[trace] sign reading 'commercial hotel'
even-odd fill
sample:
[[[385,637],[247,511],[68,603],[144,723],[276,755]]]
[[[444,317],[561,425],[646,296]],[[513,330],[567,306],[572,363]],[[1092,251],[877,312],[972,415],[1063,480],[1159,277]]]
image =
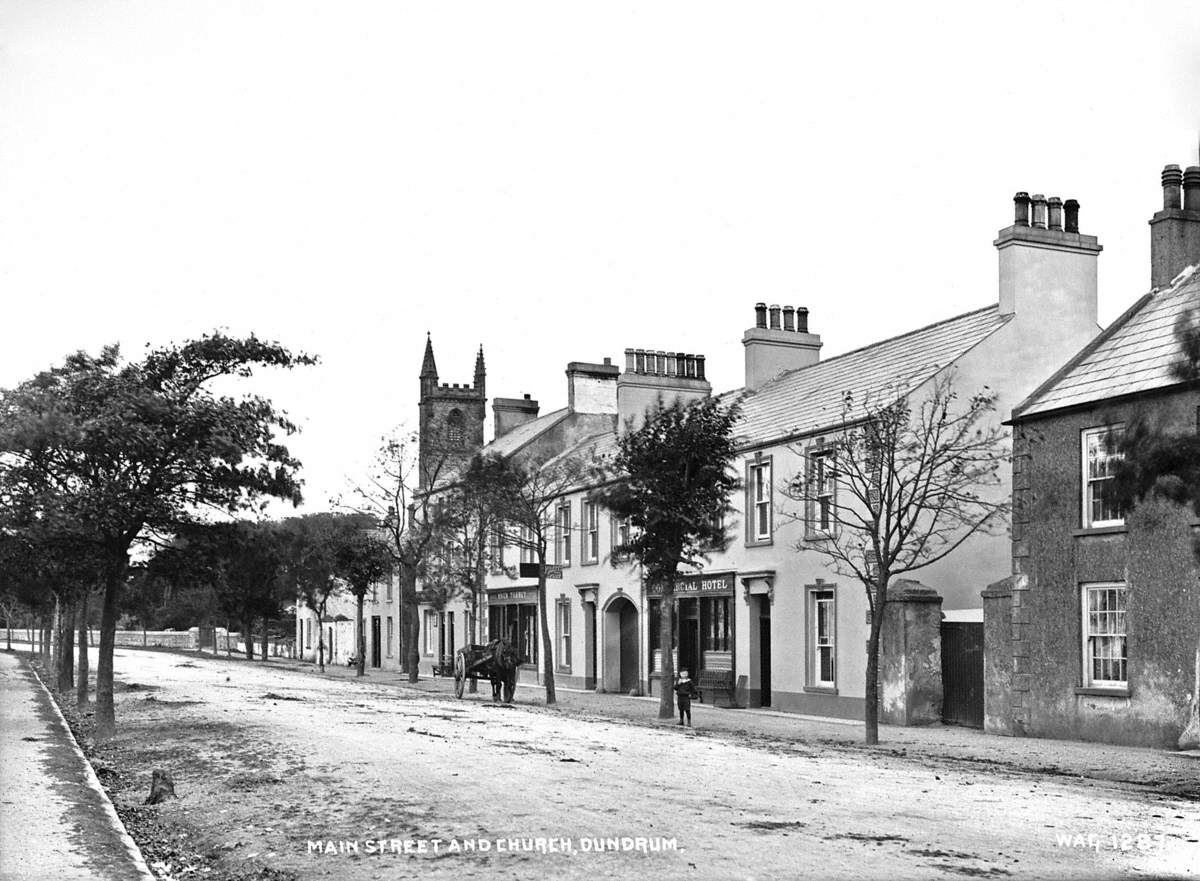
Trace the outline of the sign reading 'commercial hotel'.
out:
[[[702,574],[679,576],[675,582],[675,595],[697,595],[732,594],[735,586],[735,573],[711,574]],[[647,596],[661,596],[664,587],[660,582],[647,585]]]

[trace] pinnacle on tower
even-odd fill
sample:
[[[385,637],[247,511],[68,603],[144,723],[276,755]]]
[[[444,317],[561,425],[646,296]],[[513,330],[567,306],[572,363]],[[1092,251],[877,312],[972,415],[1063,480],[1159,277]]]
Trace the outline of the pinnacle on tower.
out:
[[[427,331],[427,340],[421,372],[419,378],[432,378],[436,380],[438,374],[435,361],[430,334]]]
[[[474,378],[474,389],[482,394],[485,389],[485,378],[486,374],[484,360],[483,348],[481,344],[476,359]]]

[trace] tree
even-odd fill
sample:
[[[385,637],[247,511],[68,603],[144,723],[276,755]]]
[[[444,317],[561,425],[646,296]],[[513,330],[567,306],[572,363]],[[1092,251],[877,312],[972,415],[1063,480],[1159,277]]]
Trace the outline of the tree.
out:
[[[281,577],[295,596],[317,615],[318,659],[319,669],[324,673],[325,661],[324,623],[329,600],[341,592],[344,584],[339,577],[336,556],[338,541],[338,518],[333,514],[322,513],[284,520],[280,527],[284,533],[285,563]]]
[[[364,676],[366,647],[364,624],[364,599],[374,584],[391,575],[393,568],[392,554],[372,525],[362,522],[362,518],[352,517],[341,522],[334,556],[338,575],[346,582],[348,591],[356,598],[356,676]]]
[[[89,533],[103,577],[103,605],[97,677],[96,736],[103,739],[114,734],[113,657],[117,613],[133,543],[172,533],[205,509],[233,513],[247,509],[267,495],[299,503],[298,464],[277,436],[293,432],[296,427],[267,400],[257,396],[234,398],[211,389],[220,380],[250,377],[257,366],[288,368],[316,361],[252,336],[241,340],[218,333],[176,346],[151,351],[137,363],[124,362],[116,345],[105,348],[98,357],[76,352],[62,364],[0,394],[0,484],[21,487],[34,501],[44,501],[47,515],[63,516]]]
[[[729,540],[723,520],[731,510],[730,497],[741,485],[731,468],[737,450],[733,431],[739,416],[739,403],[724,404],[718,399],[706,399],[688,404],[678,401],[647,413],[643,426],[622,435],[610,471],[611,483],[596,494],[601,504],[617,518],[628,518],[631,525],[629,542],[612,550],[611,563],[617,567],[625,556],[641,564],[646,581],[662,585],[659,643],[662,650],[659,718],[674,717],[674,661],[672,652],[675,641],[674,602],[676,581],[682,568],[701,569],[709,554],[725,549]]]
[[[400,575],[400,622],[402,669],[407,671],[410,682],[417,682],[420,657],[417,579],[424,575],[431,557],[441,539],[443,507],[438,504],[436,490],[449,474],[455,449],[430,443],[427,449],[419,451],[416,435],[398,431],[384,438],[373,462],[363,480],[352,484],[349,492],[334,502],[339,509],[371,517],[378,523]]]
[[[486,480],[487,491],[494,501],[497,516],[516,530],[506,540],[530,552],[538,567],[538,604],[541,639],[542,670],[547,706],[556,704],[554,668],[546,591],[546,570],[549,548],[557,527],[554,521],[555,506],[562,497],[585,482],[587,474],[581,459],[568,453],[541,459],[534,458],[519,463],[510,458],[482,457],[476,460],[478,481]],[[569,534],[557,536],[560,541],[571,541]]]
[[[1163,499],[1181,507],[1190,507],[1194,515],[1200,518],[1200,436],[1194,426],[1174,430],[1157,423],[1144,414],[1138,414],[1128,420],[1120,436],[1110,430],[1106,441],[1109,447],[1119,450],[1121,457],[1115,464],[1113,485],[1117,502],[1123,509],[1132,510],[1149,498]],[[1178,316],[1174,330],[1180,353],[1171,367],[1171,376],[1179,382],[1182,390],[1200,388],[1200,309],[1187,309]],[[1200,634],[1198,634],[1195,658],[1195,684],[1188,722],[1179,739],[1179,749],[1200,747]],[[1193,533],[1192,545],[1194,558],[1200,563],[1200,535]]]
[[[840,422],[827,444],[806,453],[807,467],[789,480],[784,494],[801,505],[800,512],[783,512],[787,518],[808,524],[817,537],[798,540],[796,549],[827,557],[838,574],[858,580],[866,590],[870,617],[865,698],[866,743],[878,743],[878,690],[879,646],[890,579],[928,566],[946,557],[972,535],[1003,527],[1011,502],[994,491],[1000,486],[999,467],[1012,457],[1002,428],[988,421],[996,398],[986,389],[960,403],[951,372],[934,379],[926,395],[915,401],[910,393],[894,389],[858,398],[846,392]]]

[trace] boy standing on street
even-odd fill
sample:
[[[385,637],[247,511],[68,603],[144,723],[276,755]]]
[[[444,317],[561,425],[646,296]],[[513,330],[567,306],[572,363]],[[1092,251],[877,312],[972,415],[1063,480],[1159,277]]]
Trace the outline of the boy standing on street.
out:
[[[689,670],[681,669],[674,689],[676,693],[680,718],[678,725],[685,725],[685,715],[687,727],[691,727],[691,701],[696,695],[695,683],[689,678]]]

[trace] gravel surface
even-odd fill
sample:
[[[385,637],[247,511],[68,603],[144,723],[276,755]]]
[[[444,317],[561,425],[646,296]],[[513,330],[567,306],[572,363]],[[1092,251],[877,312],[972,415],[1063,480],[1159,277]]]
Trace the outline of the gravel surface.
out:
[[[1200,877],[1200,833],[1194,760],[1153,751],[997,738],[951,729],[885,729],[882,748],[860,747],[856,726],[697,707],[695,731],[657,721],[653,702],[565,692],[559,708],[541,707],[532,688],[518,688],[516,707],[495,706],[481,694],[456,701],[442,682],[397,688],[384,675],[356,681],[335,670],[324,677],[275,660],[266,665],[164,652],[117,650],[119,736],[93,751],[93,759],[138,842],[148,834],[164,849],[146,849],[147,859],[163,878],[432,878],[659,878]],[[179,798],[155,807],[141,807],[153,768],[171,771]]]

